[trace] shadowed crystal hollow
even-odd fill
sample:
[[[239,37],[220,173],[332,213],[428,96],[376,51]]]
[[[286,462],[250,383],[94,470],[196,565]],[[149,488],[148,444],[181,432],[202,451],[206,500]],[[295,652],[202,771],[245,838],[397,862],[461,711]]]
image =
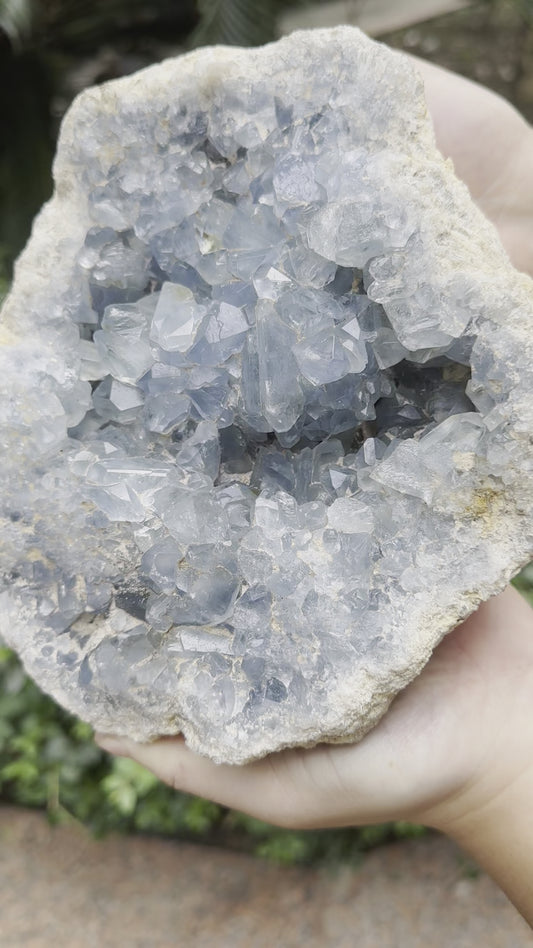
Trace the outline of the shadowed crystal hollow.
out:
[[[1,330],[2,545],[1,636],[18,651],[31,675],[60,702],[100,729],[143,739],[182,731],[192,747],[216,760],[241,763],[285,746],[358,739],[379,719],[395,694],[419,672],[442,636],[482,600],[501,588],[532,552],[532,281],[512,269],[496,235],[436,149],[419,78],[409,61],[348,28],[298,34],[260,50],[205,49],[82,93],[64,120],[55,168],[56,194],[37,219],[4,309]]]

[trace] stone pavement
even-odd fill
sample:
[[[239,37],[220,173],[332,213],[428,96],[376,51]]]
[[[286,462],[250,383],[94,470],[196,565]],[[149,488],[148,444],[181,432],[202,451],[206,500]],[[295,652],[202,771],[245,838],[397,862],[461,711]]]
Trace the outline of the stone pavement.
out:
[[[495,948],[525,948],[533,945],[533,934],[502,893],[485,875],[468,876],[460,853],[448,840],[435,836],[384,846],[366,855],[360,866],[323,869],[302,867],[280,868],[246,855],[161,839],[112,836],[96,842],[79,826],[50,827],[42,813],[0,807],[0,948],[263,948]]]

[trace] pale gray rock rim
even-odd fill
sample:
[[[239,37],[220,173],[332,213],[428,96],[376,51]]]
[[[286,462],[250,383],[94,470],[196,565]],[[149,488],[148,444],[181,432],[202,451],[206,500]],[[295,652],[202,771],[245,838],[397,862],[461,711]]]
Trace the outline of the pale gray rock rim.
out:
[[[45,374],[77,388],[75,357],[65,349],[56,351],[53,335],[35,340],[36,316],[67,321],[69,315],[41,313],[41,299],[49,298],[51,278],[69,283],[76,254],[91,223],[77,163],[81,128],[88,128],[103,115],[115,116],[122,110],[142,110],[147,100],[153,112],[164,107],[170,87],[207,104],[229,77],[274,76],[283,68],[288,81],[312,59],[330,61],[332,49],[343,49],[365,68],[368,56],[381,82],[393,73],[409,90],[408,112],[401,123],[392,116],[390,132],[391,146],[404,149],[425,187],[425,199],[432,205],[437,193],[445,195],[434,223],[432,251],[438,260],[439,275],[464,270],[476,272],[481,301],[489,307],[491,323],[499,325],[499,339],[493,343],[513,383],[505,407],[507,444],[520,445],[519,462],[512,460],[504,489],[495,490],[493,479],[481,470],[467,505],[455,498],[454,523],[447,535],[447,548],[457,567],[453,589],[427,568],[426,587],[391,603],[387,615],[392,642],[402,642],[403,655],[384,656],[379,670],[361,667],[347,670],[330,695],[330,704],[295,732],[291,722],[278,717],[272,730],[257,728],[250,740],[239,720],[227,722],[222,736],[209,734],[204,722],[189,720],[177,694],[163,705],[156,694],[142,706],[117,706],[113,700],[91,707],[68,669],[44,663],[36,648],[42,634],[33,603],[24,602],[18,580],[2,594],[1,636],[19,652],[29,673],[62,704],[102,730],[144,739],[181,730],[192,748],[217,760],[241,763],[292,744],[310,745],[320,741],[346,741],[360,738],[381,716],[396,693],[417,675],[444,634],[488,597],[501,589],[532,553],[531,431],[533,427],[531,393],[533,281],[512,269],[492,226],[470,202],[468,192],[436,150],[431,124],[425,113],[421,81],[414,80],[411,66],[398,54],[380,49],[352,28],[297,34],[261,50],[205,49],[82,93],[68,114],[63,125],[55,167],[56,193],[36,220],[31,240],[19,259],[13,289],[4,307],[0,338],[3,349],[2,376],[18,393],[18,413],[36,411],[24,382],[17,377],[17,367],[23,363],[27,372]],[[130,574],[139,554],[125,530],[113,527],[114,555],[119,571]],[[89,641],[79,649],[78,662],[116,629],[112,614],[85,625]],[[12,543],[22,529],[4,521],[2,532]],[[103,154],[110,167],[120,158],[112,141]],[[510,351],[518,357],[511,365],[506,354]]]

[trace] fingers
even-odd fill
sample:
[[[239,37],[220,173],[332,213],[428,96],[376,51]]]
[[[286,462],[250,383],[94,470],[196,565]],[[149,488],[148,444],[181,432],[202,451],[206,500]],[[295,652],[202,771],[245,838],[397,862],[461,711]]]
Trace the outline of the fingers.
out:
[[[131,757],[176,789],[204,797],[262,820],[284,827],[305,829],[377,822],[388,817],[388,811],[394,807],[387,792],[383,801],[384,767],[396,788],[396,793],[401,792],[403,781],[394,761],[373,732],[360,745],[320,745],[310,749],[296,748],[280,752],[243,766],[218,765],[190,750],[182,738],[167,738],[148,744],[139,744],[130,740],[97,734],[95,740],[102,748],[114,754]]]
[[[296,828],[360,825],[394,819],[434,820],[441,801],[460,797],[463,787],[470,785],[479,763],[492,756],[486,750],[495,747],[494,735],[500,731],[501,707],[507,706],[505,679],[511,680],[514,705],[519,689],[527,698],[517,714],[518,729],[522,734],[530,702],[532,672],[526,675],[519,670],[532,668],[531,610],[512,589],[491,601],[441,643],[424,672],[399,695],[381,722],[359,744],[321,745],[308,749],[297,748],[274,754],[244,766],[218,765],[190,750],[182,738],[167,738],[148,744],[97,734],[96,741],[109,752],[133,758],[174,788],[206,798],[277,825]]]
[[[291,787],[284,783],[279,773],[279,767],[272,766],[271,759],[267,758],[243,766],[217,765],[210,760],[191,751],[181,737],[162,739],[151,743],[141,744],[125,738],[96,734],[95,741],[99,746],[113,754],[130,757],[153,772],[158,778],[176,789],[210,799],[218,803],[247,813],[258,818],[281,825],[294,825],[296,816],[293,811]],[[279,759],[283,755],[274,755]]]

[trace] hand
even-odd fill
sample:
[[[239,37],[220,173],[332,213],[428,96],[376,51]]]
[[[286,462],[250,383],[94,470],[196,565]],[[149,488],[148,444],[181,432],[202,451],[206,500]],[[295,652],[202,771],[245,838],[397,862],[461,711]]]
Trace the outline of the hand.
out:
[[[190,752],[181,738],[166,739],[147,745],[101,736],[98,743],[112,752],[130,756],[178,789],[201,795],[273,823],[295,827],[324,827],[407,819],[437,827],[456,837],[492,872],[526,915],[533,919],[533,901],[528,880],[533,873],[529,852],[533,852],[533,828],[519,818],[528,812],[533,786],[533,611],[511,588],[490,601],[445,638],[420,676],[397,697],[380,724],[357,745],[321,745],[309,750],[295,749],[276,754],[244,767],[219,766]],[[473,83],[426,63],[417,62],[425,82],[428,103],[440,149],[454,160],[456,171],[465,181],[479,206],[498,228],[505,247],[516,267],[533,273],[533,131],[505,101]],[[501,854],[511,853],[509,866]]]
[[[358,745],[320,746],[312,750],[290,750],[242,768],[219,767],[191,753],[180,738],[163,740],[146,746],[123,744],[116,751],[130,754],[178,788],[204,795],[268,820],[289,825],[334,825],[371,822],[402,817],[430,822],[446,800],[461,793],[461,788],[475,780],[500,731],[499,708],[506,708],[521,675],[529,670],[528,626],[532,621],[529,609],[512,590],[491,601],[443,641],[421,676],[397,698],[383,722]],[[429,64],[416,60],[425,82],[427,98],[439,146],[454,162],[483,211],[503,226],[510,253],[524,253],[520,235],[525,222],[524,182],[519,176],[526,153],[533,151],[533,131],[506,101],[479,86]],[[533,157],[527,171],[533,188]],[[533,236],[533,205],[528,226]],[[508,668],[508,679],[501,672]]]
[[[403,818],[445,828],[469,809],[471,797],[476,806],[490,802],[513,779],[515,765],[533,758],[533,611],[512,588],[490,601],[442,641],[421,675],[397,697],[387,715],[358,745],[320,745],[312,749],[287,750],[242,767],[215,764],[189,750],[180,737],[143,745],[101,736],[98,743],[112,752],[130,756],[178,789],[204,796],[272,823],[302,828],[374,823]]]

